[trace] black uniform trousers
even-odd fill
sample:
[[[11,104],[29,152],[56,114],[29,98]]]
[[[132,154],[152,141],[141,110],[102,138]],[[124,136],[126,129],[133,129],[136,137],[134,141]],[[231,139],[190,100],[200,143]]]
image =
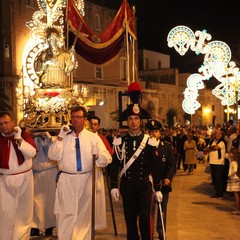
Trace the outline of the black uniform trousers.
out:
[[[122,177],[120,185],[120,190],[123,202],[124,213],[127,229],[127,240],[138,240],[140,239],[138,231],[138,225],[140,232],[141,236],[141,240],[152,240],[152,216],[151,218],[152,198],[153,194],[152,187],[152,183],[147,179],[143,181],[139,180],[140,181],[129,181]],[[139,224],[138,221],[138,216],[139,218]]]

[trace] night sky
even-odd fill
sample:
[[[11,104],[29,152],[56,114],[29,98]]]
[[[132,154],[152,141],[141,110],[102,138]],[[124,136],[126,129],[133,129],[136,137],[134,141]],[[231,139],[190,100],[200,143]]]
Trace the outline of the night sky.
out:
[[[221,0],[156,0],[128,0],[129,4],[136,6],[138,41],[139,49],[143,48],[168,54],[171,56],[171,67],[179,68],[179,72],[197,72],[203,61],[204,55],[197,55],[190,49],[184,56],[180,56],[174,49],[167,46],[167,36],[171,29],[179,25],[184,25],[190,28],[193,32],[206,29],[208,33],[212,35],[211,41],[219,40],[228,44],[232,52],[232,61],[236,62],[237,66],[240,67],[240,11],[236,0],[229,0],[227,1]],[[118,10],[123,0],[88,0],[91,2],[97,3],[103,6]]]

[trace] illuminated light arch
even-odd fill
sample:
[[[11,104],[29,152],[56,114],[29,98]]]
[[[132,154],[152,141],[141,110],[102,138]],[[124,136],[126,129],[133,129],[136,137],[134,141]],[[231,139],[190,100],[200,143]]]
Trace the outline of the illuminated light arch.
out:
[[[179,52],[180,55],[186,55],[184,54],[188,51],[189,47],[193,46],[195,43],[195,36],[193,31],[189,28],[185,26],[179,26],[174,28],[173,28],[170,33],[169,32],[167,39],[169,48],[170,47],[174,47],[177,52]]]
[[[230,62],[231,58],[231,51],[229,47],[225,42],[219,41],[213,41],[209,43],[208,43],[205,48],[206,49],[205,53],[204,62],[203,64],[205,65],[211,63],[222,63],[225,65],[226,65]]]
[[[222,105],[227,105],[229,106],[235,104],[236,100],[236,96],[235,92],[238,91],[238,99],[240,96],[240,86],[239,88],[240,76],[239,69],[237,68],[235,63],[231,61],[231,51],[229,47],[225,42],[219,41],[214,41],[207,43],[212,38],[210,34],[208,34],[206,30],[193,32],[190,28],[182,25],[173,28],[169,33],[167,37],[168,45],[170,47],[174,47],[177,52],[181,55],[185,55],[189,48],[197,54],[205,54],[204,61],[198,70],[200,74],[194,74],[190,75],[187,81],[187,87],[184,92],[183,108],[186,113],[192,114],[202,105],[197,101],[198,93],[198,89],[203,89],[203,80],[208,80],[212,77],[215,77],[220,83],[212,92],[217,98],[221,99]]]
[[[201,106],[199,102],[196,100],[190,99],[191,98],[187,99],[184,99],[182,105],[183,108],[186,113],[190,114],[194,114],[197,109]]]
[[[203,79],[202,75],[195,73],[196,74],[192,74],[188,77],[187,82],[187,86],[192,89],[196,88],[197,89],[204,89],[204,82],[203,84],[204,77]]]

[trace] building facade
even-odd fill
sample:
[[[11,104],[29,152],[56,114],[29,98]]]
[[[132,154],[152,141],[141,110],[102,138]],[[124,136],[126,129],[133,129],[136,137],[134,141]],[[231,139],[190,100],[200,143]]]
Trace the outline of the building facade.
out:
[[[139,81],[142,87],[142,94],[141,105],[149,111],[153,117],[166,124],[167,120],[166,115],[170,107],[178,110],[178,115],[175,122],[181,125],[185,123],[185,115],[182,109],[183,92],[186,86],[186,81],[188,74],[179,74],[177,69],[170,69],[170,56],[165,54],[158,53],[146,50],[137,50],[137,42],[135,47],[135,56],[130,57],[130,65],[135,65],[133,62],[136,62],[136,66],[139,71],[136,77]],[[96,65],[88,62],[78,55],[78,67],[75,71],[73,76],[74,82],[80,89],[84,89],[86,96],[86,103],[91,111],[97,115],[102,119],[102,127],[108,128],[119,128],[119,123],[117,122],[119,111],[119,93],[123,93],[121,104],[123,109],[127,106],[128,100],[124,93],[126,92],[129,81],[133,81],[134,76],[128,79],[126,66],[128,60],[126,52],[126,47],[124,46],[120,56],[109,63],[104,65]],[[8,1],[0,0],[0,9],[1,13],[0,26],[1,47],[0,52],[1,56],[0,61],[0,79],[1,87],[9,98],[8,102],[12,109],[13,114],[17,121],[20,121],[23,116],[17,100],[15,91],[22,73],[22,59],[24,47],[30,36],[30,32],[26,25],[32,18],[34,12],[38,11],[38,5],[36,0],[21,0],[17,1],[11,0]],[[224,122],[223,108],[219,101],[211,94],[211,90],[205,90],[200,91],[199,101],[203,106],[192,117],[192,123],[208,125],[218,123]],[[85,20],[93,31],[98,34],[104,31],[116,15],[116,11],[85,1]],[[130,72],[135,71],[130,68]]]

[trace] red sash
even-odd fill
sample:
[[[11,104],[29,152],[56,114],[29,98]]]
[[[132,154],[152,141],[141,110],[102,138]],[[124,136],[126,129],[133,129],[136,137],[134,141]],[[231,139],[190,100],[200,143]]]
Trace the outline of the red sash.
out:
[[[15,140],[14,137],[15,136],[6,137],[1,134],[0,135],[0,168],[7,169],[9,169],[9,160],[11,143],[12,143],[16,153],[18,161],[18,164],[21,165],[24,161],[25,160],[23,155],[21,151],[19,150]],[[35,142],[34,141],[31,137],[30,134],[25,131],[23,131],[22,134],[22,138],[34,147],[36,148]]]
[[[102,140],[106,148],[109,152],[112,156],[113,154],[113,150],[111,146],[105,136],[104,136],[100,134],[98,134],[99,136]]]

